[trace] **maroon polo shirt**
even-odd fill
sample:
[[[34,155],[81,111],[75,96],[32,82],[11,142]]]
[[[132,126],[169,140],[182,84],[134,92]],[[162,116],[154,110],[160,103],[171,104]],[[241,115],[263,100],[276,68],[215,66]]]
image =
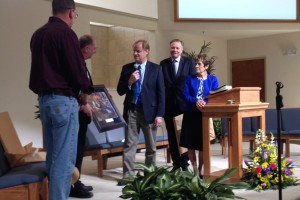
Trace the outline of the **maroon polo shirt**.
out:
[[[73,30],[62,20],[56,17],[50,17],[48,22],[34,33],[31,39],[30,46],[32,59],[30,76],[29,87],[35,94],[45,94],[54,91],[62,91],[75,97],[78,97],[79,91],[90,94],[93,90],[91,81],[87,73],[86,65],[81,51],[79,45],[77,36]]]

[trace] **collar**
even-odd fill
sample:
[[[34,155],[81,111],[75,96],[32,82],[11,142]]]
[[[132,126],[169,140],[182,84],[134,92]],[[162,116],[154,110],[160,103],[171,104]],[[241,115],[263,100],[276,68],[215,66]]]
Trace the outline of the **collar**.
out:
[[[135,63],[134,66],[137,70],[138,66],[141,66],[141,69],[144,70],[146,66],[147,62],[146,60],[145,62],[141,64]]]
[[[180,55],[179,57],[175,59],[171,58],[172,61],[176,60],[179,64],[181,57]]]

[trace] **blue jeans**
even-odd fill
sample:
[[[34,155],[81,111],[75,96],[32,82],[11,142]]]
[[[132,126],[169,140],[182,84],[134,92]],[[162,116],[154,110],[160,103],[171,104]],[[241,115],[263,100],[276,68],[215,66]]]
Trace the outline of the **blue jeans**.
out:
[[[49,181],[49,200],[66,200],[69,196],[71,185],[71,179],[74,168],[76,158],[78,133],[79,126],[78,115],[79,108],[77,100],[73,97],[69,97],[56,95],[46,95],[39,98],[40,119],[42,123],[44,144],[47,152],[46,161],[46,170]]]

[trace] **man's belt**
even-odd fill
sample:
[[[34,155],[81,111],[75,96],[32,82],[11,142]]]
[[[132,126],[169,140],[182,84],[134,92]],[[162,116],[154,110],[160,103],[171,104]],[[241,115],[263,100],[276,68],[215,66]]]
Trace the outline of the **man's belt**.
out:
[[[55,91],[43,92],[39,93],[38,96],[41,97],[47,95],[56,95],[70,97],[75,97],[74,94],[71,93],[73,92],[61,90],[53,90]]]

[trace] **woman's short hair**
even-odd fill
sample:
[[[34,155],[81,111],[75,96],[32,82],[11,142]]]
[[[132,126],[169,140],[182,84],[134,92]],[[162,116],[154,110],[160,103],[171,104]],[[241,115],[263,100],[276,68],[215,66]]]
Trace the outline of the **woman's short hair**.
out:
[[[204,65],[204,66],[211,65],[211,61],[209,57],[208,58],[207,54],[205,54],[201,53],[203,54],[198,54],[195,60],[197,63],[197,61],[201,61]]]

